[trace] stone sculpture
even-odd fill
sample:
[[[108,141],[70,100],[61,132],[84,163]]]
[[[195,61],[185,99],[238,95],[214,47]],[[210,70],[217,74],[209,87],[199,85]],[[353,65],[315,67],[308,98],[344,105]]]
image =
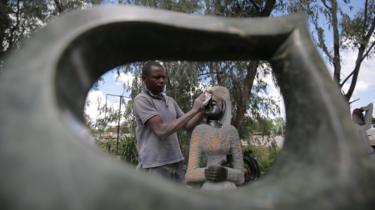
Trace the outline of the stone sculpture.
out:
[[[375,190],[374,186],[375,168],[371,159],[364,155],[358,143],[359,137],[351,121],[348,108],[337,87],[333,82],[322,59],[312,43],[304,18],[300,16],[261,18],[232,18],[205,17],[137,7],[107,6],[72,12],[59,17],[25,41],[22,47],[7,58],[0,76],[0,209],[117,209],[190,210],[195,209],[240,210],[261,209],[288,210],[339,209],[373,209],[375,201]],[[149,59],[199,61],[242,60],[258,59],[270,61],[285,101],[287,126],[284,146],[269,174],[251,185],[226,193],[216,193],[193,190],[135,171],[133,167],[115,160],[87,141],[80,131],[85,128],[83,114],[86,95],[93,83],[110,68],[132,62],[151,60]]]
[[[365,150],[372,155],[374,155],[374,149],[373,149],[369,140],[369,136],[367,133],[367,129],[368,131],[371,127],[372,121],[371,123],[373,110],[373,105],[374,104],[370,103],[368,105],[358,108],[354,109],[352,113],[352,119],[358,131],[362,141],[361,143],[363,144]]]
[[[231,125],[231,103],[228,88],[217,86],[210,89],[209,92],[212,96],[210,103],[206,107],[205,113],[206,117],[206,122],[197,126],[193,131],[191,140],[188,166],[185,178],[187,183],[203,183],[202,189],[214,191],[221,190],[235,189],[236,185],[240,185],[244,182],[243,159],[239,136],[236,128]],[[217,178],[220,174],[218,173],[222,173],[221,177]]]

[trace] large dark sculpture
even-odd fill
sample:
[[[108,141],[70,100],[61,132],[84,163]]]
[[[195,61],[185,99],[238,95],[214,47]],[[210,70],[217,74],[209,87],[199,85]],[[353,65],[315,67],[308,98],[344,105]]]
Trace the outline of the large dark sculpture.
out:
[[[0,75],[0,209],[190,209],[248,209],[373,209],[375,198],[374,178],[375,174],[374,164],[360,149],[358,136],[349,117],[349,111],[336,86],[332,81],[321,58],[312,44],[304,19],[299,16],[276,18],[237,19],[193,16],[171,12],[133,7],[101,7],[67,14],[55,20],[24,43],[23,48],[6,59],[5,69]],[[78,132],[84,128],[83,111],[86,94],[95,80],[107,70],[122,64],[150,59],[179,60],[229,60],[260,59],[270,61],[285,100],[287,117],[286,139],[283,150],[270,173],[251,185],[225,194],[191,190],[167,181],[145,175],[118,161],[114,160],[89,143]]]

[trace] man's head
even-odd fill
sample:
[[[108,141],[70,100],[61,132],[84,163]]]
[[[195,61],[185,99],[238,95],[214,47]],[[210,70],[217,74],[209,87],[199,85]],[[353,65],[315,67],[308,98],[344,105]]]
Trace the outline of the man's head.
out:
[[[162,93],[164,88],[165,82],[165,70],[163,66],[159,63],[155,61],[147,61],[144,65],[142,69],[142,79],[146,86],[148,90],[149,90],[154,94],[158,95]]]

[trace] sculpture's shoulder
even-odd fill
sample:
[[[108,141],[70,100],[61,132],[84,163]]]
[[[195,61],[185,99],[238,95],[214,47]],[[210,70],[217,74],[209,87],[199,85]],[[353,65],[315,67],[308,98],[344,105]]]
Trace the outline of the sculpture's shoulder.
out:
[[[206,124],[201,124],[197,125],[193,130],[193,133],[197,133],[201,134],[205,132],[209,129],[211,129],[211,126],[210,126]]]
[[[229,126],[224,126],[223,129],[225,132],[226,133],[229,135],[238,137],[238,132],[236,128],[232,125],[227,125]]]

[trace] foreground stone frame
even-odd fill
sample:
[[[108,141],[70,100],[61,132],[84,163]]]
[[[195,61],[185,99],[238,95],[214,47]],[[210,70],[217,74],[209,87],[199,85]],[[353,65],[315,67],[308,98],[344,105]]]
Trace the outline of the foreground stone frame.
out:
[[[238,19],[194,16],[164,11],[131,7],[101,7],[68,14],[56,19],[26,42],[23,48],[9,57],[4,72],[0,74],[0,182],[0,209],[201,209],[372,209],[375,195],[373,182],[375,175],[374,165],[361,150],[358,136],[352,126],[347,108],[336,86],[332,81],[323,62],[312,43],[304,19],[299,16],[276,18],[262,18]],[[262,59],[270,61],[285,100],[287,117],[287,134],[283,150],[270,173],[255,183],[228,194],[196,191],[162,180],[139,173],[130,166],[112,159],[87,141],[78,131],[83,128],[83,109],[86,95],[92,84],[107,70],[122,64],[149,59],[202,61]]]

